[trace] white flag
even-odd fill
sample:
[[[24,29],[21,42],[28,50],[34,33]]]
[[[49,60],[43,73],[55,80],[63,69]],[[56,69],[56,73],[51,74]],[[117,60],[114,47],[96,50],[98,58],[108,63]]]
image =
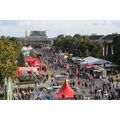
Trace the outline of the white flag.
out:
[[[103,48],[103,57],[104,55],[104,46]]]
[[[106,55],[108,55],[108,46],[107,44],[106,51]]]
[[[114,54],[113,50],[113,46],[111,46],[111,54],[113,55]]]

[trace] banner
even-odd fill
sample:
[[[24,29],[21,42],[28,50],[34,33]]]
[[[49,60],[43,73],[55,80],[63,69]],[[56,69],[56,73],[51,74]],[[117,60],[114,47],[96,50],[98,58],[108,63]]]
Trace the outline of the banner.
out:
[[[113,55],[114,54],[113,49],[113,44],[111,47],[111,54]]]
[[[106,55],[108,55],[108,44],[106,47]]]
[[[8,85],[7,94],[7,100],[12,100],[12,82],[11,78],[8,78],[8,80],[7,87]]]
[[[104,51],[105,53],[104,49],[105,50],[103,45],[103,57],[104,55]]]

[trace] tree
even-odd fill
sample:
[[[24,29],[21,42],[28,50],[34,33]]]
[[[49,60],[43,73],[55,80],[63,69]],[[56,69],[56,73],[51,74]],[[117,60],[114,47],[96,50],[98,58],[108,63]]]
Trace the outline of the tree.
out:
[[[24,56],[21,51],[20,54],[17,59],[17,66],[20,67],[24,67],[25,65],[24,58]]]
[[[119,65],[120,65],[120,36],[117,35],[113,40],[113,54],[114,52],[113,57],[113,62],[114,62]]]
[[[0,81],[3,81],[6,77],[7,79],[10,78],[14,79],[16,76],[15,72],[16,73],[17,66],[16,61],[18,58],[20,54],[20,48],[21,46],[19,45],[22,45],[20,41],[18,39],[14,38],[11,38],[13,39],[6,37],[8,38],[4,37],[1,37],[0,42],[0,79],[1,79]]]
[[[0,71],[2,75],[3,78],[6,78],[4,77],[8,78],[9,77],[14,78],[15,72],[17,66],[16,66],[15,62],[17,58],[17,53],[16,53],[14,48],[12,42],[8,41],[3,41],[5,42],[1,41],[2,42],[3,42],[0,47],[0,52],[1,50],[0,55],[0,63],[1,61]]]
[[[36,58],[37,56],[35,52],[32,51],[34,50],[30,51],[30,55],[32,58]]]
[[[59,52],[59,48],[60,49],[64,52],[72,53],[74,57],[75,56],[85,57],[90,55],[96,57],[101,57],[102,55],[102,45],[99,43],[94,41],[90,41],[88,37],[89,36],[83,35],[84,36],[77,34],[76,33],[73,37],[71,36],[70,36],[66,35],[68,36],[61,35],[56,38],[53,44],[53,48],[54,46]]]

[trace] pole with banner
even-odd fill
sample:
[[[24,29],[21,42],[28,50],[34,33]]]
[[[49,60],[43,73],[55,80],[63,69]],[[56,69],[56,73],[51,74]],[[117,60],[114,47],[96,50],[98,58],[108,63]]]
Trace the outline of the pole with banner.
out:
[[[7,87],[8,85],[7,94],[7,100],[12,100],[12,82],[11,78],[8,78]]]
[[[9,81],[10,87],[10,96],[9,97],[11,101],[12,99],[12,93],[13,95],[12,90],[12,79],[10,77],[10,83]]]
[[[7,78],[5,78],[4,81],[4,100],[7,100]]]
[[[103,57],[105,57],[105,53],[104,55],[105,51],[104,46],[103,47]]]
[[[107,55],[105,55],[108,60],[108,45],[106,45],[106,53],[105,54]]]
[[[113,56],[114,53],[113,48],[113,44],[111,47],[111,53]]]

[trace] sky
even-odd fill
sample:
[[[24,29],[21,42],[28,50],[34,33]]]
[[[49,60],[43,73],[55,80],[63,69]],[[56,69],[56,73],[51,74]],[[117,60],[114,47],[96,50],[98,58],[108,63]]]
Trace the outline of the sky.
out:
[[[120,33],[120,21],[118,20],[35,20],[37,21],[33,20],[0,20],[0,36],[5,35],[3,36],[7,36],[24,37],[25,35],[25,30],[31,31],[37,30],[39,31],[46,30],[47,34],[47,35],[49,38],[56,37],[56,36],[61,34],[68,35],[80,34],[83,35],[100,34],[104,35],[114,33]]]

